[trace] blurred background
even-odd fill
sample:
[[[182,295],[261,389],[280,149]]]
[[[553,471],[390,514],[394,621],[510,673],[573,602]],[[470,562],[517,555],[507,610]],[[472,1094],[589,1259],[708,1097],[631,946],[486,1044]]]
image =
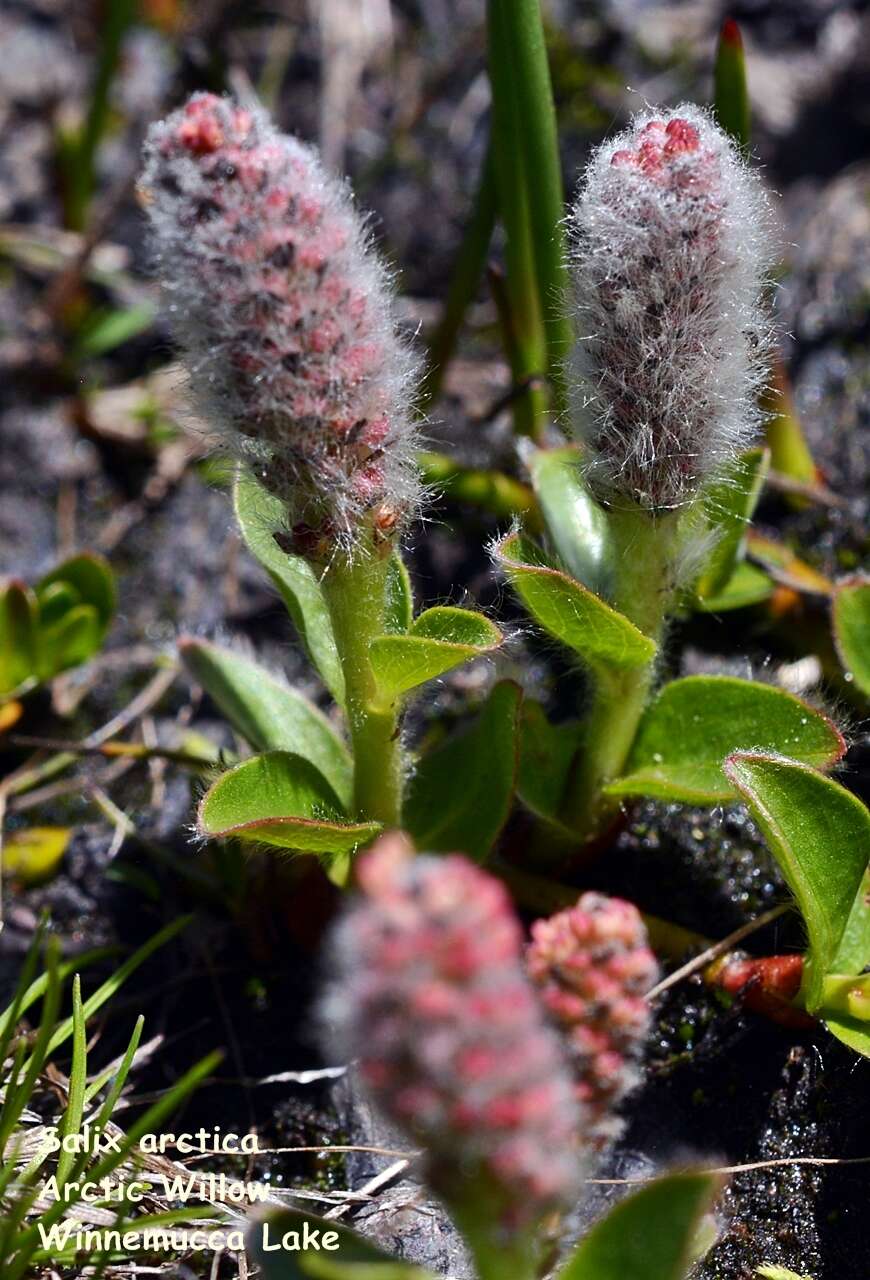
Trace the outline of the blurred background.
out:
[[[259,94],[282,128],[319,143],[329,165],[348,174],[397,273],[409,322],[427,336],[437,320],[473,197],[486,143],[489,91],[485,67],[485,0],[7,0],[0,11],[0,368],[0,570],[32,578],[72,546],[89,545],[109,553],[122,573],[122,611],[130,638],[170,639],[178,625],[211,626],[237,608],[245,589],[224,500],[206,487],[213,480],[188,416],[149,276],[134,186],[146,126],[197,88]],[[644,103],[708,102],[717,32],[726,13],[740,21],[747,49],[755,155],[782,198],[783,271],[778,303],[796,395],[816,457],[831,484],[860,490],[866,479],[867,442],[856,430],[867,409],[866,304],[870,287],[870,99],[870,13],[860,0],[693,0],[665,5],[639,0],[546,0],[544,5],[566,184],[572,190],[591,146]],[[511,442],[498,416],[484,430],[468,430],[505,388],[507,376],[493,338],[493,308],[483,287],[443,395],[431,408],[431,436],[469,461],[494,464]]]

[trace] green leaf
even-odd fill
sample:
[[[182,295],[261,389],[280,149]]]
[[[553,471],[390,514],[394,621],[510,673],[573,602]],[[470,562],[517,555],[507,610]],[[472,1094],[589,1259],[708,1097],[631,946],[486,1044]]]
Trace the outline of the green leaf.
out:
[[[246,1241],[249,1254],[258,1267],[262,1280],[436,1280],[430,1273],[411,1264],[395,1260],[367,1240],[338,1222],[327,1220],[292,1209],[277,1209],[264,1212],[249,1228]]]
[[[593,667],[627,669],[644,666],[653,660],[656,652],[655,642],[644,634],[628,619],[582,585],[548,563],[539,549],[520,534],[507,535],[495,548],[495,559],[537,623],[552,636],[575,651]]]
[[[774,592],[774,584],[769,576],[755,565],[742,561],[736,566],[730,579],[720,591],[705,597],[697,599],[694,606],[698,611],[715,614],[751,606],[768,600]]]
[[[397,550],[391,557],[387,572],[385,622],[385,631],[390,634],[405,634],[411,626],[413,619],[413,594],[408,570],[400,554]]]
[[[540,703],[526,699],[523,705],[520,723],[520,758],[517,791],[522,803],[535,814],[551,822],[558,823],[572,764],[581,743],[583,728],[579,722],[571,721],[555,725],[550,723]]]
[[[50,878],[59,867],[72,836],[72,830],[66,827],[45,826],[25,828],[11,832],[4,841],[3,858],[5,872],[27,885],[39,883]]]
[[[35,679],[37,663],[37,632],[38,604],[34,594],[26,584],[13,579],[0,589],[0,694],[10,694]]]
[[[92,553],[83,553],[62,562],[40,580],[35,589],[41,608],[46,599],[51,599],[50,588],[58,584],[77,593],[77,599],[73,603],[91,605],[97,613],[103,631],[107,630],[117,608],[117,591],[114,575],[109,564],[102,556]]]
[[[41,679],[47,680],[55,675],[85,662],[99,651],[105,631],[93,606],[79,605],[68,611],[53,627],[38,630],[38,673]]]
[[[734,140],[745,153],[750,144],[751,125],[750,106],[747,85],[745,59],[742,38],[739,25],[729,17],[722,25],[718,43],[714,68],[714,113],[720,125]]]
[[[747,531],[746,554],[761,565],[776,582],[797,592],[814,596],[830,597],[833,593],[833,583],[824,575],[801,559],[791,548],[778,540],[759,533],[757,529],[750,527]]]
[[[513,397],[514,429],[519,435],[540,436],[548,403],[542,389],[528,385],[546,370],[549,362],[548,339],[543,317],[544,301],[539,287],[534,236],[530,214],[530,183],[524,147],[518,139],[524,128],[518,98],[519,77],[512,46],[516,39],[513,0],[487,0],[487,62],[492,95],[489,135],[496,189],[498,215],[505,232],[505,276],[489,280],[498,315],[504,351],[509,363],[514,385],[526,389]],[[552,228],[559,228],[561,208]]]
[[[486,859],[510,812],[518,762],[518,719],[522,691],[512,681],[496,683],[473,725],[423,757],[410,783],[402,821],[421,849],[434,852],[463,852],[480,863]]]
[[[754,512],[769,468],[770,456],[768,450],[760,448],[745,452],[734,461],[704,494],[703,505],[709,526],[717,535],[717,540],[697,587],[697,594],[702,599],[716,596],[724,590],[745,553],[747,528]]]
[[[606,793],[615,796],[643,796],[695,804],[714,804],[735,798],[734,784],[723,772],[723,760],[736,751],[778,752],[818,768],[830,768],[845,752],[845,742],[831,721],[796,696],[773,687],[728,676],[692,676],[667,683],[644,714],[627,763],[626,775],[606,786]]]
[[[488,56],[493,99],[492,145],[495,149],[501,216],[509,235],[518,217],[522,218],[529,241],[532,281],[546,332],[549,375],[558,392],[564,388],[564,362],[574,340],[565,305],[569,285],[564,240],[564,196],[555,109],[540,5],[526,0],[488,0],[489,43]],[[500,126],[509,121],[515,126],[505,135]],[[505,185],[511,177],[520,184],[518,190]],[[511,217],[513,206],[519,206],[522,212]]]
[[[179,655],[192,676],[210,695],[236,731],[257,751],[285,750],[307,758],[323,775],[344,807],[350,807],[353,782],[353,765],[350,752],[324,715],[306,698],[255,662],[218,646],[190,637],[179,640]]]
[[[565,448],[529,450],[525,458],[547,529],[560,560],[570,575],[591,590],[606,595],[614,578],[614,554],[607,513],[587,490],[581,478],[579,452],[574,446]]]
[[[594,1226],[559,1273],[556,1280],[683,1280],[695,1258],[694,1242],[700,1223],[720,1185],[719,1179],[713,1174],[686,1172],[660,1178],[622,1201]]]
[[[470,659],[492,651],[502,642],[502,635],[498,628],[482,614],[450,606],[433,607],[419,615],[406,635],[384,635],[373,640],[369,649],[370,663],[378,685],[378,707],[390,707],[400,695]]]
[[[837,584],[833,598],[832,615],[835,644],[845,671],[863,693],[870,697],[870,578],[858,577]]]
[[[729,757],[724,770],[762,830],[803,915],[809,939],[802,992],[808,1011],[815,1012],[821,1003],[825,976],[866,958],[870,939],[870,913],[865,900],[863,908],[856,908],[856,898],[864,885],[870,853],[870,813],[855,796],[806,765],[763,754],[742,752]]]
[[[374,838],[380,829],[380,823],[349,823],[337,797],[321,773],[308,760],[289,752],[276,751],[254,757],[221,776],[206,793],[199,807],[198,823],[200,834],[210,838],[235,838],[256,844],[318,854],[347,853]]]
[[[123,309],[106,308],[96,311],[89,319],[85,328],[80,332],[76,345],[79,356],[93,357],[105,354],[147,331],[153,325],[156,315],[156,308],[149,302]]]
[[[836,954],[832,963],[832,968],[843,974],[854,975],[860,974],[870,963],[870,864],[867,869],[858,887]],[[870,863],[870,846],[865,852]]]
[[[71,610],[82,602],[78,591],[71,583],[55,581],[40,590],[38,599],[39,609],[39,620],[42,627],[51,626],[58,622]]]
[[[340,705],[344,705],[345,694],[343,673],[337,650],[328,608],[312,566],[300,556],[284,553],[276,543],[272,533],[285,527],[284,511],[279,500],[270,495],[249,475],[243,472],[237,478],[234,495],[236,516],[243,539],[250,552],[268,573],[279,592],[303,644],[331,694]]]
[[[855,1023],[865,1024],[866,1031],[870,1032],[870,1001],[870,974],[829,974],[823,978],[820,1011],[826,1018],[831,1014],[844,1016]]]
[[[839,1040],[855,1052],[870,1059],[870,1026],[865,1022],[860,1022],[839,1014],[833,1014],[823,1008],[820,1013],[828,1030]]]

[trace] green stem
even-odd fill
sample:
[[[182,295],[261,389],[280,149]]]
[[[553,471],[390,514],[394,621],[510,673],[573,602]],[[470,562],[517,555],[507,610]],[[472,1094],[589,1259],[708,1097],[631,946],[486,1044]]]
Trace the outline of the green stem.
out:
[[[593,695],[585,726],[584,742],[571,775],[573,781],[566,796],[560,819],[583,839],[591,838],[605,828],[618,810],[619,802],[603,796],[604,787],[623,772],[654,682],[655,659],[643,667],[628,669],[601,668],[593,674]],[[666,616],[675,591],[674,554],[679,536],[680,516],[674,512],[658,518],[636,508],[610,511],[610,523],[614,544],[617,573],[613,604],[647,635],[660,644]]]
[[[321,584],[330,613],[336,643],[345,677],[346,707],[354,765],[354,817],[379,821],[389,826],[400,826],[404,768],[396,705],[385,711],[372,709],[376,695],[376,685],[369,658],[369,645],[385,631],[386,590],[389,559],[370,547],[363,547],[351,558],[338,558],[328,567]]]
[[[529,205],[528,169],[521,148],[522,125],[515,88],[518,71],[513,61],[510,18],[501,0],[488,0],[489,72],[493,95],[491,137],[499,210],[506,234],[507,293],[514,350],[510,353],[513,379],[518,384],[545,373],[548,365],[548,352],[539,292]],[[518,433],[540,440],[545,427],[546,397],[542,391],[530,388],[526,395],[517,398],[514,405],[515,426]]]
[[[539,0],[491,0],[492,6],[500,8],[504,43],[511,60],[519,132],[514,144],[522,150],[528,190],[528,214],[538,296],[548,347],[548,369],[556,394],[557,409],[564,409],[564,363],[574,338],[564,306],[567,289],[567,269],[563,229],[564,197],[556,117],[541,10]]]
[[[525,1231],[499,1239],[500,1233],[492,1225],[499,1211],[491,1205],[477,1202],[474,1197],[461,1201],[455,1196],[446,1197],[451,1216],[467,1244],[472,1256],[477,1280],[537,1280],[540,1271],[539,1264],[540,1249],[535,1231]]]
[[[108,0],[101,36],[101,42],[87,115],[78,136],[62,141],[61,157],[66,169],[65,211],[67,224],[72,230],[84,230],[94,186],[94,171],[96,154],[109,123],[111,88],[119,66],[124,39],[129,29],[136,19],[138,10],[137,0]]]

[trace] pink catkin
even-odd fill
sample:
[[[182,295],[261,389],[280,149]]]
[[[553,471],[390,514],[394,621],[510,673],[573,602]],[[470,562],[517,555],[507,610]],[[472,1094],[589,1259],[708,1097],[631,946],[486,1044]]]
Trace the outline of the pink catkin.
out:
[[[653,512],[682,506],[748,443],[759,423],[757,394],[765,378],[771,327],[762,304],[765,274],[772,264],[770,206],[760,181],[709,115],[688,105],[668,113],[639,115],[628,130],[599,148],[592,158],[570,219],[576,315],[580,336],[575,353],[575,426],[583,441],[588,479],[602,498],[617,505],[629,501]]]
[[[366,229],[345,185],[325,172],[314,149],[276,131],[263,111],[201,92],[149,132],[140,189],[151,224],[155,254],[170,313],[202,412],[229,448],[286,507],[290,526],[297,525],[300,548],[353,544],[364,521],[377,533],[392,534],[415,509],[419,498],[412,407],[418,365],[399,336],[387,273],[370,245]]]
[[[649,947],[642,919],[633,904],[589,891],[581,896],[575,907],[534,923],[526,960],[527,970],[550,1016],[564,1035],[575,1076],[577,1095],[590,1121],[585,1135],[592,1146],[603,1146],[620,1132],[614,1109],[638,1081],[638,1063],[649,1028],[650,1010],[644,994],[657,982],[658,966]]]
[[[570,1200],[578,1185],[580,1110],[555,1033],[545,1025],[543,1013],[522,966],[522,934],[502,885],[461,856],[411,858],[387,839],[360,860],[357,875],[362,894],[347,911],[337,933],[340,975],[333,1004],[346,1030],[349,1054],[358,1058],[362,1077],[381,1110],[425,1149],[431,1184],[447,1200],[473,1206],[477,1191],[505,1230],[521,1230]]]

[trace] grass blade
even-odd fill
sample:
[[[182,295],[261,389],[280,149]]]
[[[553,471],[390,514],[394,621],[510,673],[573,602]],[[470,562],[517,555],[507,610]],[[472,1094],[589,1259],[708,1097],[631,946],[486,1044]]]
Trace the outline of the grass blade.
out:
[[[60,1135],[62,1139],[79,1134],[82,1126],[87,1070],[86,1026],[82,1003],[80,978],[77,973],[73,981],[72,995],[73,1007],[73,1049],[67,1105],[60,1128]],[[66,1182],[75,1163],[75,1153],[62,1147],[57,1161],[57,1181],[59,1188]]]
[[[571,327],[563,309],[567,288],[567,266],[563,233],[564,197],[555,109],[539,0],[490,0],[490,23],[497,26],[501,48],[499,56],[505,58],[512,71],[510,89],[515,102],[515,133],[504,140],[522,153],[528,208],[528,220],[540,312],[546,336],[547,370],[556,392],[556,402],[560,407],[563,400],[563,365],[573,340]]]
[[[189,915],[172,921],[151,938],[121,965],[83,1004],[83,1014],[86,1021],[108,1001],[112,998],[130,975],[154,952],[184,929],[193,918]],[[69,1017],[60,1023],[51,1038],[47,1052],[51,1053],[67,1040],[73,1032],[73,1018]]]
[[[744,48],[740,29],[736,21],[728,17],[721,27],[714,66],[714,112],[721,127],[729,133],[744,153],[749,151],[751,132],[751,115],[747,84]]]
[[[509,15],[506,0],[488,0],[489,71],[493,96],[491,134],[499,209],[506,236],[507,288],[510,306],[511,349],[509,353],[514,383],[521,384],[544,374],[548,366],[547,347],[538,283],[529,203],[527,166],[522,147],[517,145],[521,129],[515,85],[517,74],[513,59]],[[544,428],[545,397],[542,391],[530,388],[514,401],[514,420],[517,433],[539,438]]]

